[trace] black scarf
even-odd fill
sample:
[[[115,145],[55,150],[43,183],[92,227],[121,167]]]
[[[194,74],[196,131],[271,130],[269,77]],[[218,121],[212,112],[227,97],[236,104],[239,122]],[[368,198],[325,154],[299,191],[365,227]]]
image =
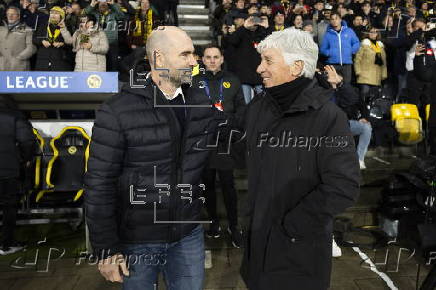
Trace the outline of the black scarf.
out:
[[[289,108],[304,89],[308,86],[311,81],[311,79],[303,77],[299,77],[293,81],[289,82],[270,88],[266,88],[266,92],[275,100],[283,112],[289,109]]]

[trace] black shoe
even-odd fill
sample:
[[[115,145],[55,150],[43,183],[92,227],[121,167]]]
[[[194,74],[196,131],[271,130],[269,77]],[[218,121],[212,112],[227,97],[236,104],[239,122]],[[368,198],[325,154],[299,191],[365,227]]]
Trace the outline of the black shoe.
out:
[[[231,228],[227,228],[227,230],[231,237],[231,240],[233,247],[237,248],[241,248],[243,243],[243,236],[242,231],[237,229],[237,227],[233,227]]]
[[[221,235],[221,229],[219,225],[219,223],[211,223],[208,231],[206,231],[206,236],[209,238],[219,238]]]

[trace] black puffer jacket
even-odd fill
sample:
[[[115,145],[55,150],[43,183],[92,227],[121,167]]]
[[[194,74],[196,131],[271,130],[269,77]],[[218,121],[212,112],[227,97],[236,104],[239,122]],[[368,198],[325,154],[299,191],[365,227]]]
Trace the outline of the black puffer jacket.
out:
[[[11,106],[10,100],[0,97],[0,161],[0,178],[15,178],[19,176],[20,168],[20,163],[24,163],[31,160],[36,149],[36,140],[32,130],[32,126],[24,116],[23,114]]]
[[[132,88],[126,85],[120,93],[103,103],[97,114],[93,130],[88,169],[85,179],[85,208],[91,243],[95,251],[102,256],[101,250],[112,253],[119,252],[123,243],[153,243],[178,241],[192,231],[199,224],[191,223],[175,223],[167,222],[159,223],[155,221],[198,221],[203,204],[201,197],[203,189],[199,186],[201,173],[206,163],[209,152],[205,148],[208,143],[206,131],[212,133],[215,129],[214,119],[216,110],[212,108],[210,102],[198,88],[192,87],[185,91],[185,99],[188,105],[203,106],[187,108],[187,119],[183,135],[173,109],[168,107],[168,101],[148,77],[145,88]]]

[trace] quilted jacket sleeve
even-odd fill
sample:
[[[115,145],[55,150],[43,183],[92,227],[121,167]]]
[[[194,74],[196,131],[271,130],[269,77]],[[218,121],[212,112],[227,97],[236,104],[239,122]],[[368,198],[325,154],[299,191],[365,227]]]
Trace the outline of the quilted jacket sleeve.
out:
[[[90,235],[90,241],[95,253],[100,257],[105,257],[119,252],[119,243],[117,217],[117,203],[118,180],[121,173],[124,156],[125,141],[123,133],[116,115],[108,104],[104,103],[97,113],[96,119],[94,124],[88,164],[88,170],[85,177],[85,212]]]

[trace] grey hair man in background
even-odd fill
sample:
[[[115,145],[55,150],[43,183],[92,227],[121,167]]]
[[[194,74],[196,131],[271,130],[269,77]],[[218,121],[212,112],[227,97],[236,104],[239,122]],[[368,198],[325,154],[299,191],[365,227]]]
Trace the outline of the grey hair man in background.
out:
[[[254,98],[249,108],[246,123],[248,158],[248,180],[249,202],[246,214],[249,220],[247,239],[241,273],[249,289],[263,290],[292,289],[319,290],[329,288],[331,270],[333,218],[355,202],[359,193],[359,165],[357,156],[346,115],[331,101],[332,91],[319,86],[314,76],[318,54],[318,48],[310,34],[294,29],[287,29],[283,31],[275,32],[260,43],[257,49],[261,56],[261,62],[257,69],[263,80],[266,89],[264,93]]]

